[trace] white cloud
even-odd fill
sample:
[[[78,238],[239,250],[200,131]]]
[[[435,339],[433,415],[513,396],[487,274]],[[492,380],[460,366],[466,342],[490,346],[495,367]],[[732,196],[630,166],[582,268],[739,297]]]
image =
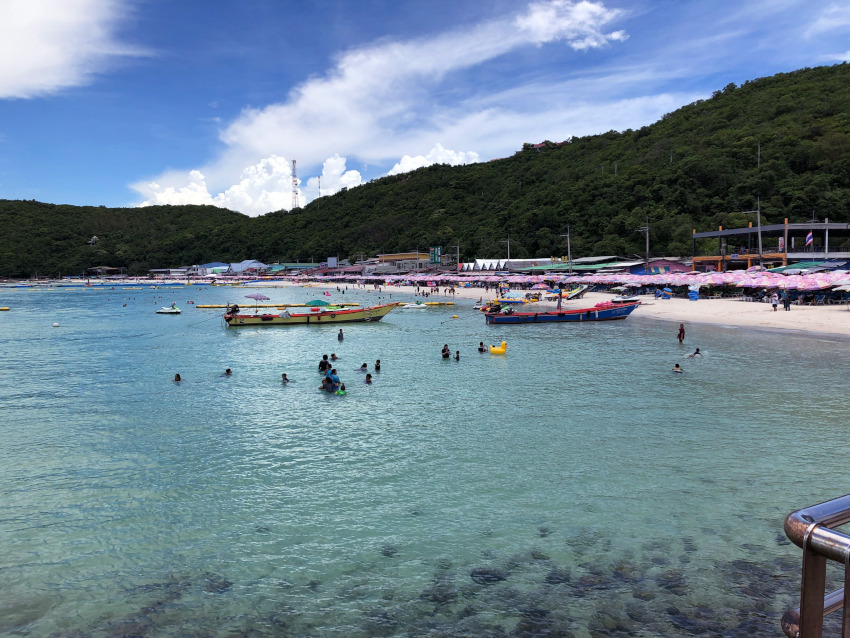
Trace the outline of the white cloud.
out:
[[[603,32],[605,25],[622,16],[625,12],[615,9],[607,9],[602,3],[586,1],[574,2],[566,0],[552,0],[548,2],[537,2],[530,5],[527,13],[517,18],[515,24],[535,42],[539,44],[556,40],[566,40],[571,47],[578,50],[602,47],[610,41],[623,41],[628,37],[624,31],[615,31],[607,34]]]
[[[562,41],[575,50],[584,51],[626,39],[622,31],[605,32],[608,25],[622,17],[623,11],[606,9],[603,2],[551,0],[530,4],[524,14],[502,18],[426,38],[403,41],[383,41],[343,53],[324,76],[311,78],[293,89],[286,101],[257,109],[247,109],[219,134],[226,148],[218,158],[200,170],[213,189],[228,189],[238,171],[261,158],[284,152],[308,172],[317,171],[319,164],[338,153],[359,162],[385,166],[404,157],[394,169],[431,161],[471,161],[483,152],[469,141],[482,139],[476,130],[463,130],[454,125],[459,114],[466,118],[514,110],[516,104],[481,110],[476,92],[463,90],[464,104],[448,103],[449,97],[436,95],[457,75],[518,49]],[[517,123],[499,119],[503,126],[494,139],[485,140],[488,148],[501,155],[522,144],[513,130]],[[450,155],[434,159],[409,157],[410,148],[437,148],[443,142],[454,148],[476,149],[453,159]],[[518,115],[520,120],[537,120],[539,130],[548,130],[536,113]],[[336,173],[332,171],[322,179],[322,194],[327,194]],[[308,179],[306,191],[309,199],[318,194],[318,179],[314,187]]]
[[[412,171],[419,168],[436,164],[448,164],[453,166],[479,162],[479,155],[475,152],[459,152],[446,149],[439,143],[425,156],[420,155],[413,157],[406,155],[389,171],[388,175],[394,175]]]
[[[834,4],[825,7],[816,18],[808,27],[805,33],[807,38],[817,37],[830,32],[850,30],[850,6]]]
[[[118,0],[3,0],[0,4],[0,98],[29,98],[51,94],[70,87],[83,85],[91,81],[91,75],[104,70],[117,56],[142,55],[141,51],[119,43],[113,33],[126,12]]]
[[[187,174],[185,185],[168,185],[164,186],[157,182],[152,182],[136,186],[137,190],[146,194],[150,198],[141,203],[140,206],[157,205],[178,205],[183,204],[212,205],[213,201],[208,191],[204,175],[200,171],[192,170]]]
[[[146,198],[139,206],[192,204],[211,205],[236,211],[253,216],[284,209],[290,209],[292,201],[292,180],[291,163],[284,158],[273,155],[244,169],[237,183],[228,187],[214,196],[210,193],[205,175],[201,171],[193,170],[187,174],[171,173],[164,176],[165,185],[160,181],[136,184],[132,187]],[[299,205],[303,205],[318,196],[334,194],[343,188],[355,187],[362,183],[362,177],[357,170],[346,170],[346,159],[336,154],[324,161],[321,177],[321,193],[317,192],[319,180],[316,176],[308,179],[306,188],[298,187]]]

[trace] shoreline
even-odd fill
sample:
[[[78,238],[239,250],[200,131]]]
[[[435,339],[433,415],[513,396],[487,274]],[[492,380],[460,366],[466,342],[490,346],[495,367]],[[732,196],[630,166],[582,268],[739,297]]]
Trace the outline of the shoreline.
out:
[[[827,337],[850,342],[850,305],[792,306],[790,311],[785,311],[781,304],[775,313],[769,303],[743,301],[739,299],[701,299],[696,302],[680,298],[661,300],[645,295],[640,306],[631,316],[631,320],[651,320],[690,324],[701,324],[732,329],[749,329],[792,337]],[[582,299],[562,302],[564,308],[576,308],[589,307],[604,301],[611,301],[615,293],[589,292]],[[494,297],[493,289],[485,293],[483,288],[468,288],[458,287],[453,298],[476,301],[481,297],[486,301]],[[393,286],[381,286],[381,295],[400,293],[413,296],[417,292],[414,286]],[[445,287],[440,287],[441,292],[430,296],[428,300],[441,301],[452,300],[453,296],[444,294]],[[529,306],[548,310],[556,308],[556,302],[541,301]],[[310,287],[335,290],[338,284],[311,283]],[[378,292],[368,285],[364,288],[358,288],[348,283],[348,288]],[[286,286],[306,287],[293,283]]]

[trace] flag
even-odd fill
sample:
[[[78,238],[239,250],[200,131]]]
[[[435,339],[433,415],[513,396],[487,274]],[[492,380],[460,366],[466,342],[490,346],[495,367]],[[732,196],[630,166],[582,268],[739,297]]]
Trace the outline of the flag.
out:
[[[806,236],[805,244],[807,247],[813,244],[813,232],[810,230]]]

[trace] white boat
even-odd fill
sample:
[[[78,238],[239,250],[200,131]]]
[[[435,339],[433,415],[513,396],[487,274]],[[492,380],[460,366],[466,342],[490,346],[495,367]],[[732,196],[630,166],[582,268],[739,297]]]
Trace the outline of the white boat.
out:
[[[170,306],[172,307],[163,307],[156,311],[157,314],[181,314],[181,310],[175,305]]]
[[[640,302],[640,296],[635,294],[636,295],[629,295],[625,294],[623,295],[619,295],[615,297],[610,301],[615,304],[626,304]]]
[[[400,307],[402,308],[400,309],[427,309],[427,305],[423,303],[406,303]]]

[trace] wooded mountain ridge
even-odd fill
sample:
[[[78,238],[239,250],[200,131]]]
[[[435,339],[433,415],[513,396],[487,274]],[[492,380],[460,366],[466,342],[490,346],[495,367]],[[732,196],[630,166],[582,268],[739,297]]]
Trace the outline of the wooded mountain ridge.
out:
[[[708,99],[689,104],[643,128],[568,139],[559,143],[526,144],[511,157],[463,166],[434,165],[405,174],[387,177],[316,200],[295,211],[280,211],[254,218],[211,206],[154,206],[139,208],[58,205],[33,201],[0,200],[0,277],[81,274],[92,266],[125,267],[131,273],[144,273],[147,269],[252,258],[267,262],[324,260],[327,256],[356,257],[440,246],[460,246],[461,259],[505,257],[508,235],[513,258],[565,255],[564,233],[570,228],[572,256],[643,254],[645,238],[635,230],[649,222],[651,249],[654,254],[691,256],[692,232],[747,225],[753,218],[736,211],[753,210],[760,199],[762,223],[802,222],[813,218],[850,223],[850,64],[827,67],[810,68],[724,87]]]

